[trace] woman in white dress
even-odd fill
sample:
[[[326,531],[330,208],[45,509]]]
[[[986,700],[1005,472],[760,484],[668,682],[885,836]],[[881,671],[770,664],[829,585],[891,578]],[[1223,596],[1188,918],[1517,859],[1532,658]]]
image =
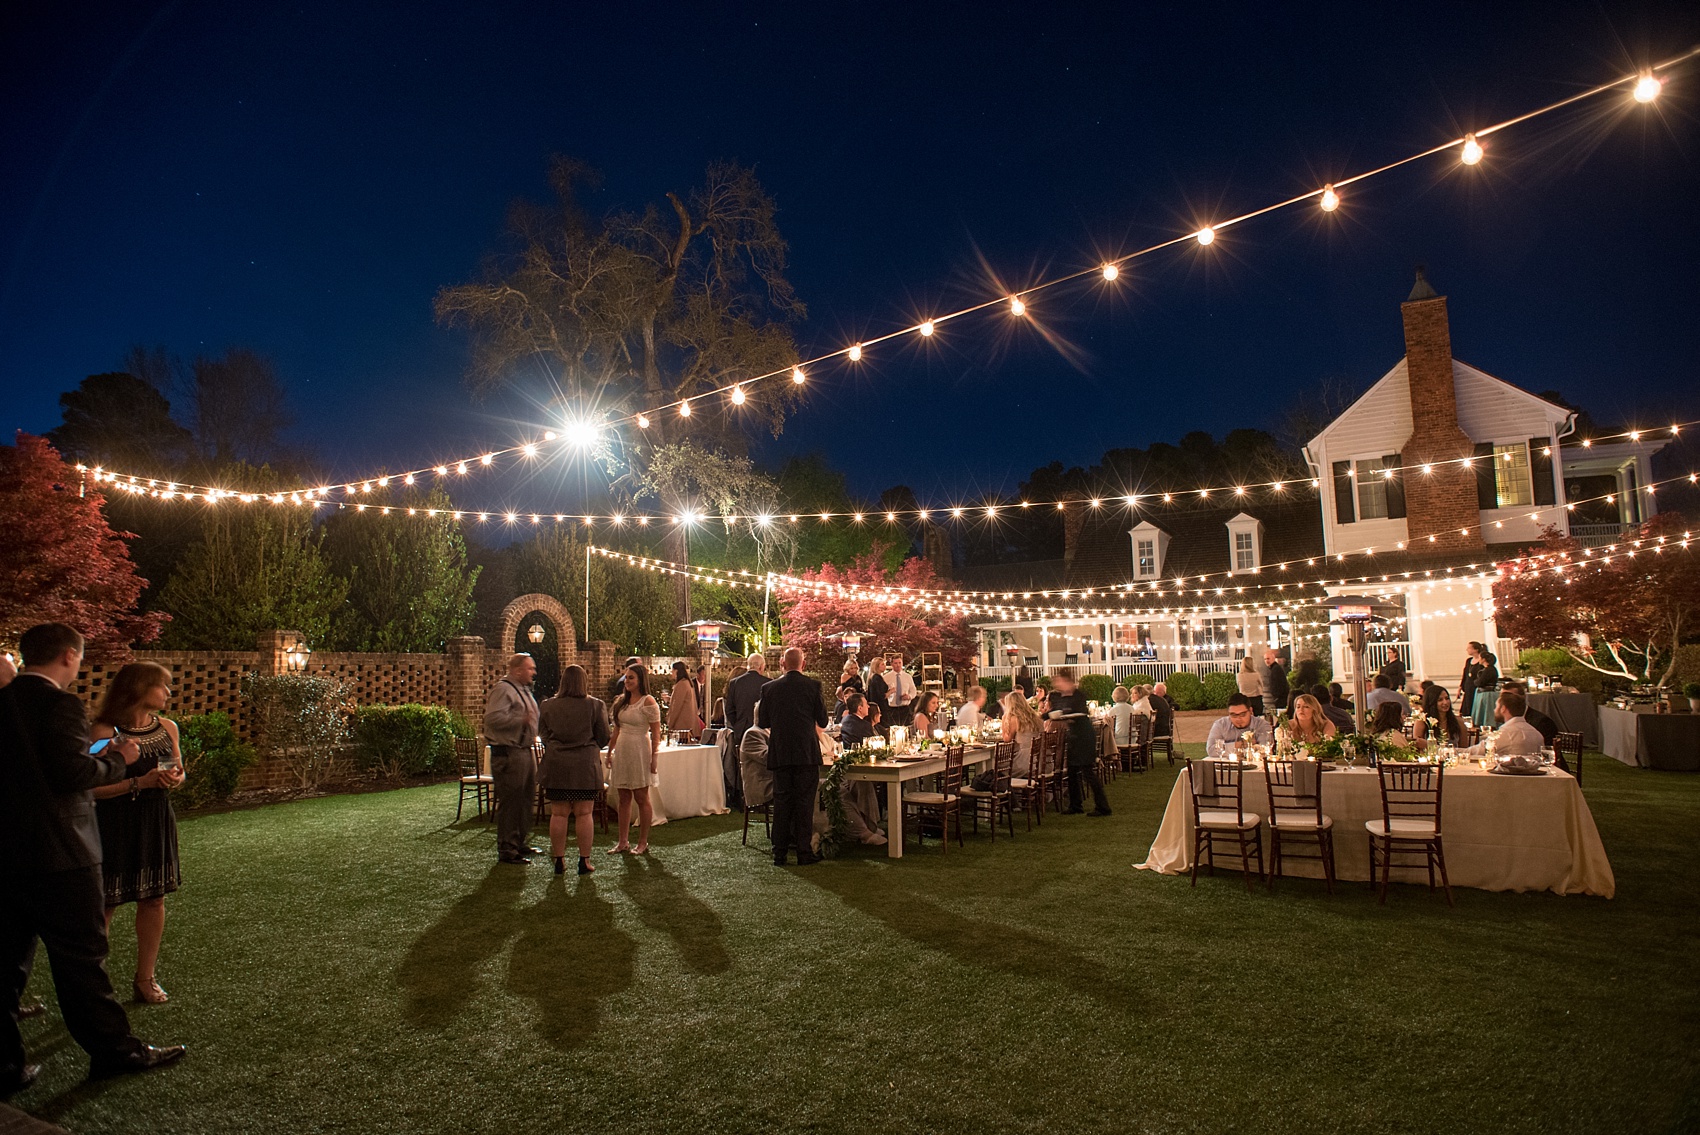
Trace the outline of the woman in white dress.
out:
[[[621,692],[612,705],[613,719],[609,749],[610,786],[618,791],[617,826],[618,842],[607,853],[648,853],[648,836],[653,820],[653,810],[650,798],[650,780],[658,771],[658,752],[662,739],[660,707],[648,691],[647,671],[641,666],[631,666],[624,673]],[[639,842],[634,849],[628,842],[633,802],[637,804],[639,823]]]

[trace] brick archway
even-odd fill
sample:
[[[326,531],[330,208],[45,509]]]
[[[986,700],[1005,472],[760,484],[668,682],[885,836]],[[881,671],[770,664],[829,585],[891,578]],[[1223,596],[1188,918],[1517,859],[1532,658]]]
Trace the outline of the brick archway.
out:
[[[500,649],[505,653],[514,649],[514,644],[526,616],[533,612],[539,612],[554,625],[559,668],[563,670],[577,661],[577,645],[576,626],[566,608],[557,600],[545,594],[535,593],[514,598],[504,609],[502,616],[502,633]]]

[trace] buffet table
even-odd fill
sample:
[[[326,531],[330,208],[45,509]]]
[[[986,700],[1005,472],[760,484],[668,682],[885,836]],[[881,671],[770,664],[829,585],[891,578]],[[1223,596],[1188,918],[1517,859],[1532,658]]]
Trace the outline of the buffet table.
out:
[[[1678,771],[1700,771],[1700,714],[1659,714],[1653,705],[1626,710],[1604,705],[1599,710],[1602,752],[1626,764],[1647,768]]]
[[[1582,733],[1584,748],[1597,751],[1601,745],[1598,708],[1590,694],[1580,693],[1530,692],[1527,696],[1527,705],[1552,719],[1560,731]]]
[[[671,819],[727,813],[723,775],[718,745],[662,745],[658,753],[657,774],[652,780],[650,795],[656,825]],[[610,787],[605,792],[610,806],[618,806],[618,791]]]
[[[1589,894],[1612,898],[1616,882],[1589,808],[1573,776],[1551,768],[1539,776],[1510,776],[1460,764],[1445,771],[1442,794],[1442,831],[1449,878],[1453,886],[1500,891],[1551,890],[1559,894]],[[1372,768],[1325,771],[1321,778],[1323,812],[1332,818],[1337,879],[1367,881],[1371,878],[1366,821],[1382,819],[1379,776]],[[1147,860],[1137,867],[1165,874],[1182,874],[1192,870],[1193,833],[1189,768],[1177,778]],[[1253,768],[1245,778],[1245,810],[1264,816],[1264,838],[1267,845],[1268,796],[1262,772]],[[1285,873],[1321,878],[1321,862],[1289,859],[1282,865]],[[1397,880],[1427,882],[1425,870],[1393,868]]]

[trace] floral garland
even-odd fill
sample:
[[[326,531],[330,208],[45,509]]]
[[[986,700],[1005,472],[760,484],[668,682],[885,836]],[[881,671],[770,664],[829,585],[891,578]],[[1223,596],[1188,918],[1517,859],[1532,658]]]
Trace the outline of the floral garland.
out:
[[[840,789],[848,771],[853,765],[869,763],[877,758],[875,751],[865,746],[845,750],[827,770],[820,784],[819,803],[828,820],[828,831],[822,835],[821,848],[822,854],[834,854],[845,841],[847,819]]]
[[[1372,764],[1381,761],[1410,763],[1418,761],[1424,754],[1407,746],[1367,734],[1351,733],[1338,733],[1334,736],[1305,746],[1309,754],[1315,759],[1339,762],[1347,757],[1349,745],[1352,755],[1369,755]]]

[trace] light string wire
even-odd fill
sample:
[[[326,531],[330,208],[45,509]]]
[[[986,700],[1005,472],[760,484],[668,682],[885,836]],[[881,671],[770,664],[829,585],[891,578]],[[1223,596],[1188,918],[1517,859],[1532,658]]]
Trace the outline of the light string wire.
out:
[[[631,423],[647,430],[654,417],[671,410],[688,419],[692,403],[724,396],[735,406],[745,404],[751,386],[787,375],[796,386],[806,382],[808,368],[839,360],[860,363],[869,347],[910,336],[930,339],[941,324],[1001,306],[1017,319],[1025,314],[1031,296],[1093,276],[1112,284],[1127,264],[1191,241],[1205,247],[1213,244],[1219,231],[1316,199],[1325,212],[1336,212],[1340,203],[1339,190],[1455,148],[1465,165],[1478,165],[1485,153],[1480,140],[1515,126],[1627,86],[1636,101],[1648,105],[1658,97],[1665,73],[1700,55],[1700,45],[1631,74],[1617,77],[1572,95],[1373,168],[1343,177],[1319,187],[1106,260],[1101,265],[1058,275],[1000,297],[984,300],[776,369],[596,423],[575,423],[562,433],[546,430],[540,439],[445,462],[439,462],[396,473],[362,477],[341,483],[340,490],[348,496],[394,477],[409,485],[433,475],[442,478],[493,466],[498,459],[537,457],[547,444],[589,446],[599,431]],[[336,484],[290,489],[287,495],[325,495],[339,488]]]

